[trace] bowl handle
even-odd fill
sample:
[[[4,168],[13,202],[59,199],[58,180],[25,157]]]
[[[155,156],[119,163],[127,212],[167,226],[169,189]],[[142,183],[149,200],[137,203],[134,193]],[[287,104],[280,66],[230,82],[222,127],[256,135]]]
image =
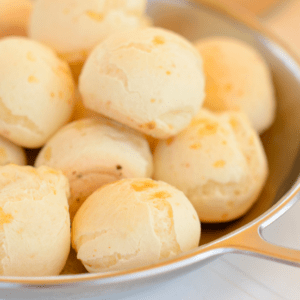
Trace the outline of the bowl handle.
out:
[[[208,251],[213,255],[221,255],[227,253],[242,253],[279,262],[298,267],[300,267],[300,250],[293,249],[280,246],[268,242],[263,238],[262,231],[265,228],[282,215],[294,204],[300,199],[300,182],[298,181],[296,188],[285,197],[283,201],[280,201],[278,205],[268,211],[260,218],[251,222],[248,226],[234,232],[226,236],[221,240],[217,242],[209,244],[202,250]]]

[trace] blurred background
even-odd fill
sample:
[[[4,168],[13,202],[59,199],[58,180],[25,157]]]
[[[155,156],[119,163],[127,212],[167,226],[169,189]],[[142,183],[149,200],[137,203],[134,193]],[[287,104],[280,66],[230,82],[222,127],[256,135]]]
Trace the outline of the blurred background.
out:
[[[300,0],[217,0],[220,2],[224,3],[228,5],[237,6],[246,11],[247,13],[255,15],[264,25],[273,31],[292,48],[300,56],[300,38],[299,34],[300,24],[299,20],[300,4]]]
[[[299,16],[300,8],[300,0],[215,0],[216,2],[220,2],[229,7],[231,6],[236,10],[241,10],[245,13],[248,13],[256,17],[284,40],[289,43],[300,56],[300,38],[298,32],[300,28]],[[33,0],[0,0],[0,37],[9,34],[26,35],[24,23],[25,25],[29,16]]]

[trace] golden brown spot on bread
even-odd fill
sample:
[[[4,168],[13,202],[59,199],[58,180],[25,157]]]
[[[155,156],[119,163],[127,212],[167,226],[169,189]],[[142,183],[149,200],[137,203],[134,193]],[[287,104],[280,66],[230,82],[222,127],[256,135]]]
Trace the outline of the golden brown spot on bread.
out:
[[[234,129],[236,129],[238,126],[238,122],[235,118],[231,117],[230,122],[231,127]]]
[[[199,135],[211,135],[216,133],[218,128],[218,123],[217,123],[205,118],[195,118],[191,121],[190,126],[197,126],[201,127],[198,131]]]
[[[28,52],[26,56],[28,60],[33,62],[36,61],[36,60],[35,56],[31,53],[33,52]]]
[[[198,130],[198,134],[201,136],[209,135],[213,135],[216,134],[218,128],[218,124],[216,123],[209,123],[211,124],[207,124]]]
[[[131,183],[131,187],[136,191],[139,192],[144,191],[148,189],[154,188],[158,186],[158,184],[154,182],[155,181],[149,179],[149,180],[138,181]]]
[[[221,168],[225,166],[226,162],[223,160],[219,160],[215,162],[213,166],[216,168]]]
[[[189,168],[190,166],[189,162],[188,164],[187,162],[185,165],[186,168]]]
[[[195,143],[189,146],[191,147],[188,148],[195,150],[199,149],[203,146],[199,143]]]
[[[48,161],[51,159],[52,152],[52,148],[51,147],[47,147],[45,150],[44,154],[44,158],[47,162]]]
[[[155,99],[151,99],[150,102],[153,103],[157,101]]]
[[[222,143],[223,145],[227,145],[227,141],[225,140],[223,140]]]
[[[90,18],[98,22],[99,22],[103,21],[104,17],[105,16],[101,13],[98,13],[94,11],[88,10],[90,11],[86,11],[86,15]]]
[[[50,95],[53,99],[55,96],[56,95],[52,92],[51,91]]]
[[[31,75],[28,77],[28,82],[31,83],[38,83],[39,81],[35,76]]]
[[[169,193],[165,191],[159,191],[161,192],[157,192],[151,195],[150,194],[150,199],[166,199],[171,197],[172,195]]]
[[[3,225],[6,224],[10,223],[12,222],[13,218],[11,214],[6,214],[0,206],[0,230],[3,229]]]
[[[7,152],[6,152],[5,148],[1,147],[0,148],[0,157],[6,157],[7,156]]]
[[[138,127],[142,128],[146,128],[150,130],[152,130],[156,128],[156,123],[155,121],[151,121],[151,122],[143,124]]]
[[[168,75],[171,75],[171,72],[170,71],[166,71],[167,76]]]
[[[166,143],[168,146],[172,144],[174,140],[174,137],[170,137],[172,138],[168,138],[166,141]]]
[[[165,43],[165,39],[164,38],[160,36],[156,36],[155,38],[154,36],[153,43],[153,44],[157,46],[158,45],[163,45]]]

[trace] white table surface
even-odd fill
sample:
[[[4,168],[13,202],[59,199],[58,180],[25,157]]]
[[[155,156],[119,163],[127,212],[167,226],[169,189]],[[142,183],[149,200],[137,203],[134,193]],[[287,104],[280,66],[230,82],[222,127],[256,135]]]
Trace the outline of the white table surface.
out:
[[[100,297],[91,299],[98,299],[113,300],[117,299],[132,300],[158,300],[162,299],[167,300],[189,300],[215,299],[230,300],[240,299],[247,300],[254,299],[265,300],[275,300],[279,299],[300,300],[300,268],[293,267],[275,262],[261,259],[244,255],[231,254],[226,255],[203,267],[185,276],[167,283],[162,284],[151,289],[137,291]],[[280,1],[280,5],[263,17],[261,21],[288,43],[300,54],[300,0],[290,1]],[[267,229],[265,235],[271,241],[278,244],[300,249],[300,203],[297,203],[294,207]]]

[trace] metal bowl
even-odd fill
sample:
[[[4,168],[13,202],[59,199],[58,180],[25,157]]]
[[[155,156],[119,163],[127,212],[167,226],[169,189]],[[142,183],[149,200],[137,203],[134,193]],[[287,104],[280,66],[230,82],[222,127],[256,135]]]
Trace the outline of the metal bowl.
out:
[[[248,16],[233,12],[224,5],[218,4],[211,0],[186,1],[182,0],[149,0],[148,13],[154,20],[155,25],[171,29],[193,41],[199,38],[214,35],[223,35],[236,37],[249,43],[257,48],[267,61],[272,71],[277,97],[277,115],[274,125],[261,136],[268,158],[270,169],[270,174],[267,182],[257,202],[245,216],[236,221],[224,224],[202,225],[202,231],[201,244],[198,248],[157,264],[126,271],[92,274],[85,273],[73,274],[82,271],[81,266],[74,270],[67,266],[62,275],[47,277],[0,277],[0,294],[8,295],[12,298],[32,299],[37,298],[52,298],[56,299],[70,297],[74,299],[85,298],[150,286],[181,276],[206,264],[223,254],[237,252],[265,258],[300,267],[300,251],[293,249],[288,249],[273,245],[264,240],[263,235],[265,228],[282,215],[300,198],[300,184],[299,173],[300,155],[298,151],[300,139],[300,124],[299,120],[300,104],[300,67],[296,57],[288,47],[276,37],[265,29],[258,21]],[[71,253],[70,262],[74,254]]]

